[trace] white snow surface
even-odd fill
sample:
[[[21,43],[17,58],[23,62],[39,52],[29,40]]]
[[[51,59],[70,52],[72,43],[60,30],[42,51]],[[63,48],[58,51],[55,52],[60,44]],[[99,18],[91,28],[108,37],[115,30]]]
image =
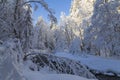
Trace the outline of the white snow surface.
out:
[[[88,67],[89,67],[89,69],[93,70],[99,73],[99,72],[104,74],[111,75],[118,74],[116,75],[120,76],[120,60],[115,59],[117,60],[113,59],[106,58],[90,55],[80,55],[82,56],[78,55],[74,55],[69,53],[59,52],[60,53],[56,53],[55,55],[61,57],[65,57],[73,60],[80,61],[80,62]]]
[[[25,78],[27,78],[27,80],[96,80],[94,79],[88,79],[77,76],[73,75],[63,74],[43,74],[39,72],[35,71],[32,71],[26,70],[24,73]]]

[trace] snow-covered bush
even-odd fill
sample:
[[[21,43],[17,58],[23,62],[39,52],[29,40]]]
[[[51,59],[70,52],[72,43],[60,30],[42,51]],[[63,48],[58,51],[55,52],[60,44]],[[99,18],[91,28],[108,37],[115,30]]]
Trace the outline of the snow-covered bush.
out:
[[[22,57],[23,54],[21,50],[22,50],[20,46],[19,47],[20,43],[19,45],[19,40],[16,39],[16,40],[11,39],[11,40],[6,41],[1,44],[0,45],[0,73],[1,71],[0,76],[0,80],[25,80],[22,75],[22,68],[21,70],[22,64],[22,59],[23,55]]]
[[[53,55],[49,54],[41,54],[31,53],[33,54],[29,54],[28,56],[25,56],[24,60],[28,61],[31,60],[35,65],[36,63],[36,67],[34,66],[29,66],[30,69],[34,71],[35,71],[39,70],[38,71],[45,67],[48,67],[50,71],[55,71],[53,72],[60,73],[71,74],[80,76],[90,78],[95,78],[95,76],[91,73],[90,73],[86,67],[79,62],[75,61],[65,58],[61,57],[57,57]]]

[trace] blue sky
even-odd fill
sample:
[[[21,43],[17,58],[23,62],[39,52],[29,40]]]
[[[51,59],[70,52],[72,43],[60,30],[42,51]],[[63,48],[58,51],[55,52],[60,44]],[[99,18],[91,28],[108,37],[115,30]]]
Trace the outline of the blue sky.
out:
[[[65,12],[66,16],[67,15],[69,14],[69,10],[71,5],[71,0],[45,0],[43,1],[47,2],[48,6],[54,10],[55,11],[55,15],[57,18],[59,22],[59,20],[61,12]],[[42,6],[38,6],[40,7],[35,11],[33,13],[33,19],[36,21],[37,20],[39,16],[43,16],[43,18],[47,21],[48,21],[47,17],[48,19],[47,14],[48,14],[44,9]]]

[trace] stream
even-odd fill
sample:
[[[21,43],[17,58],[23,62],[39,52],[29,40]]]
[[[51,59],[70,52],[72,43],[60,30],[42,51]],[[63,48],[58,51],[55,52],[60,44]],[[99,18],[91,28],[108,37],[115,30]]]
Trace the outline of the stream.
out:
[[[101,74],[95,74],[96,78],[100,80],[120,80],[120,77],[116,76],[112,76]]]

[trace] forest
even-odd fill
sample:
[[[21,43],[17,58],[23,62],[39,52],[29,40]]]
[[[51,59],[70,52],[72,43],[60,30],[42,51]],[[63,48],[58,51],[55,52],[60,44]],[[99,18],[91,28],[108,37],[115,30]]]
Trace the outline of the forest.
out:
[[[65,12],[61,12],[60,19],[59,21],[55,15],[54,8],[49,7],[47,0],[0,0],[0,80],[120,80],[120,0],[71,0],[71,5],[69,11],[69,15],[66,15]],[[32,15],[39,7],[40,9],[39,4],[47,12],[49,21],[46,21],[43,16],[39,16],[35,24]]]

